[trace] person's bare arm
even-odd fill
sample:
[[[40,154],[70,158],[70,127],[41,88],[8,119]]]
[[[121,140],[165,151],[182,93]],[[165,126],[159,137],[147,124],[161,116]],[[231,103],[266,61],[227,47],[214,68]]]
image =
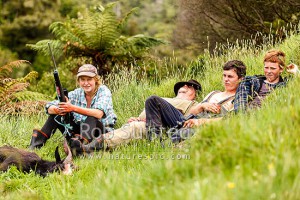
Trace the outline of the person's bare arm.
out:
[[[219,121],[223,118],[221,117],[217,118],[212,118],[206,119],[208,118],[196,119],[192,119],[188,120],[184,123],[183,127],[190,128],[195,127],[193,126],[198,126],[209,123],[216,121]]]
[[[95,118],[100,119],[104,116],[104,112],[102,110],[91,108],[85,108],[73,105],[72,104],[72,110],[71,108],[69,112],[73,112],[72,111],[83,115],[95,117]]]
[[[49,110],[47,110],[49,114],[64,115],[63,111],[62,113],[61,110],[57,107],[59,106],[53,105],[52,105],[47,109]]]
[[[73,103],[72,105],[68,99],[67,102],[61,102],[59,103],[58,112],[64,113],[75,112],[83,115],[90,116],[94,117],[98,119],[102,118],[104,116],[104,112],[102,110],[91,108],[85,108],[73,105]],[[54,108],[53,107],[54,112],[56,112],[58,111]],[[52,114],[49,111],[49,109],[53,106],[50,106],[48,110],[49,113]]]
[[[208,111],[214,113],[220,113],[221,109],[221,106],[220,105],[216,103],[212,103],[204,102],[205,103],[200,103],[195,106],[195,107],[190,110],[190,113],[196,115],[204,111]]]

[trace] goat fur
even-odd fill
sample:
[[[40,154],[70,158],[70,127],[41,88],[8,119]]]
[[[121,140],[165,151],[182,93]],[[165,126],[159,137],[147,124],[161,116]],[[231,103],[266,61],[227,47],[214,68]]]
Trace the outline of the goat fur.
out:
[[[0,148],[0,171],[7,171],[10,166],[12,165],[16,166],[19,171],[26,172],[34,171],[38,174],[44,177],[49,173],[51,173],[55,171],[63,171],[67,168],[70,168],[65,165],[72,165],[71,153],[69,150],[69,154],[66,159],[62,160],[61,161],[60,156],[58,151],[58,147],[56,147],[55,154],[56,161],[49,161],[41,159],[36,153],[16,148],[9,146],[3,146],[1,147]]]

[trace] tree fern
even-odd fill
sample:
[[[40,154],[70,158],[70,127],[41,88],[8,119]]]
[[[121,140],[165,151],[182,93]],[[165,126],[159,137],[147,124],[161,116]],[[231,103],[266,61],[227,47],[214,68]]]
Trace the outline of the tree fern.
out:
[[[77,35],[82,39],[84,45],[94,50],[102,51],[112,44],[114,40],[118,38],[120,34],[118,30],[118,21],[116,17],[110,8],[107,8],[99,12],[97,8],[95,12],[86,12],[82,19],[77,20],[77,23],[74,24],[76,28],[75,30]]]
[[[116,63],[120,63],[124,64],[124,60],[131,67],[132,62],[140,58],[151,48],[164,43],[164,41],[151,37],[147,37],[141,34],[134,36],[121,36],[122,28],[131,14],[137,10],[133,9],[122,19],[118,19],[113,10],[115,3],[110,3],[104,7],[100,5],[93,10],[84,12],[80,18],[74,19],[69,19],[64,22],[55,22],[51,24],[49,28],[55,36],[55,40],[44,40],[40,41],[35,44],[28,44],[27,46],[32,49],[43,53],[49,57],[49,53],[47,43],[50,42],[53,48],[54,55],[57,57],[64,55],[71,58],[86,57],[92,60],[93,64],[99,68],[99,72],[104,74],[109,72],[110,64]]]

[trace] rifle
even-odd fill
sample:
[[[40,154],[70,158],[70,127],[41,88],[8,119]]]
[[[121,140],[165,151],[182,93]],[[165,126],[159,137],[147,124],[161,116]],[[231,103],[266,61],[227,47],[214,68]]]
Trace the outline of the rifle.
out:
[[[195,115],[193,114],[188,115],[186,118],[185,117],[183,121],[177,121],[177,125],[172,128],[174,129],[178,129],[182,128],[184,124],[187,120],[195,118]]]
[[[192,129],[188,128],[185,130],[184,129],[184,133],[182,133],[179,131],[183,126],[186,121],[190,119],[192,119],[196,117],[194,114],[191,114],[189,115],[182,120],[184,121],[177,121],[177,125],[176,125],[168,130],[167,133],[169,137],[172,141],[172,143],[178,143],[182,141],[183,141],[182,135],[183,136],[188,137],[193,134],[194,131]]]
[[[54,68],[53,77],[54,75],[55,85],[57,96],[60,102],[66,102],[67,90],[62,88],[61,82],[60,81],[58,72],[56,64],[52,50],[49,42],[48,41],[48,45],[50,52],[52,61],[53,61]],[[66,115],[62,117],[62,122],[65,124],[69,124],[70,122],[70,117],[68,112]]]

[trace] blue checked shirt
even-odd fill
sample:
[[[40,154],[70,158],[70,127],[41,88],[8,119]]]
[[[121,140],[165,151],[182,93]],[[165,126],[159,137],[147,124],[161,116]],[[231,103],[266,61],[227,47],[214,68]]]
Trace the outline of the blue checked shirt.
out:
[[[246,76],[237,89],[234,101],[234,108],[235,112],[242,111],[246,110],[247,108],[248,102],[254,99],[258,94],[264,80],[266,80],[265,76],[260,75],[262,76]],[[278,87],[281,87],[286,85],[286,81],[284,81],[280,76],[280,79],[278,83],[269,85],[275,89]]]
[[[102,122],[105,127],[111,127],[111,128],[115,125],[117,118],[115,114],[114,113],[112,99],[112,95],[110,91],[105,85],[101,85],[98,89],[98,90],[95,96],[93,97],[90,108],[102,110],[104,112],[104,116],[98,121]],[[71,104],[84,108],[87,108],[87,102],[85,96],[84,90],[82,88],[78,88],[68,93],[68,97]],[[74,120],[77,124],[86,120],[87,116],[77,113],[73,112]],[[55,100],[46,104],[46,112],[51,105],[58,105],[59,100]]]

